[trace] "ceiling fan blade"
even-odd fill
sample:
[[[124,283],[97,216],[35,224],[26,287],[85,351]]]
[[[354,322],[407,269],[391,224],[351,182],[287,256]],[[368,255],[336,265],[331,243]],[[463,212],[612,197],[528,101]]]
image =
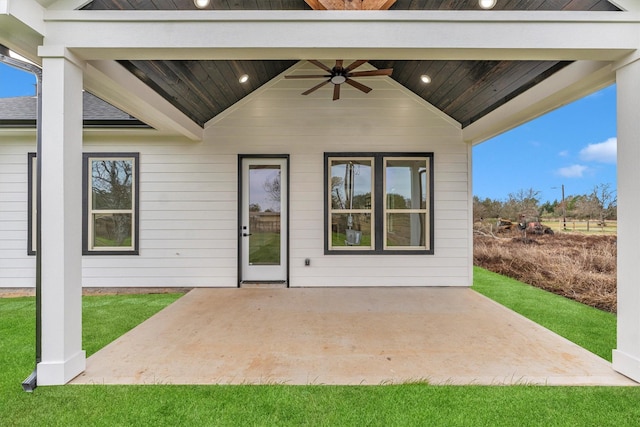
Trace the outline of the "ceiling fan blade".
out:
[[[337,68],[338,69],[343,67],[343,60],[336,60],[335,68]]]
[[[316,60],[309,60],[307,61],[326,71],[330,73],[331,71],[331,69],[322,63]]]
[[[379,69],[381,70],[377,70],[365,71],[349,73],[347,77],[354,77],[375,76],[379,76],[383,75],[385,76],[389,76],[393,73],[393,69]]]
[[[308,95],[313,92],[322,87],[330,82],[330,80],[327,80],[313,87],[302,93],[302,95]]]
[[[333,101],[338,100],[340,95],[340,84],[335,84],[334,86],[333,97]]]
[[[373,89],[360,83],[354,80],[348,78],[345,82],[353,87],[358,89],[365,93],[369,93]]]
[[[368,60],[358,60],[349,65],[346,69],[345,67],[345,72],[349,72],[355,69],[368,62]]]
[[[287,75],[283,77],[286,79],[296,79],[315,78],[327,78],[332,76],[330,75]]]

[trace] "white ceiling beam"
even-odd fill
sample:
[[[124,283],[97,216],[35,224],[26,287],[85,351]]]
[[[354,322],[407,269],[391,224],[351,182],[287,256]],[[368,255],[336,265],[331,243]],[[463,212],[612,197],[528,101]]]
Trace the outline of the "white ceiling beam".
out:
[[[116,62],[112,61],[91,61],[85,66],[84,83],[85,89],[116,107],[130,114],[151,126],[161,133],[182,135],[194,141],[202,140],[204,131],[200,126]]]
[[[64,45],[86,59],[332,59],[338,57],[361,57],[369,59],[435,59],[586,60],[617,60],[640,47],[640,13],[622,12],[586,12],[440,11],[363,11],[357,13],[346,11],[51,11],[45,11],[47,37],[44,44]]]
[[[45,35],[44,13],[45,9],[35,0],[0,0],[0,15],[9,15],[14,17],[22,22],[27,26],[41,35]]]
[[[577,61],[567,66],[535,86],[463,129],[463,140],[475,145],[545,114],[562,106],[586,96],[615,82],[615,72],[611,64],[595,61]]]
[[[44,9],[39,3],[34,0],[0,0],[0,43],[23,56],[36,63],[40,62],[36,54],[37,46],[41,44],[45,33],[45,25],[43,20],[44,14]]]

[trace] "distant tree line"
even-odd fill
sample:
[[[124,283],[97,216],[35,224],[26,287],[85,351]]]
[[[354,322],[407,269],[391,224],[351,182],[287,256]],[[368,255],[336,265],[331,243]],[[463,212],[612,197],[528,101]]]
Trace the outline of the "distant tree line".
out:
[[[519,190],[515,193],[510,193],[505,200],[497,200],[488,198],[482,199],[474,195],[473,201],[474,221],[485,219],[503,218],[517,221],[523,215],[527,218],[560,218],[564,217],[579,220],[596,220],[603,223],[608,219],[617,219],[617,198],[615,190],[608,184],[600,184],[595,186],[591,192],[587,194],[566,196],[563,200],[547,201],[543,203],[540,200],[540,192],[532,188]]]

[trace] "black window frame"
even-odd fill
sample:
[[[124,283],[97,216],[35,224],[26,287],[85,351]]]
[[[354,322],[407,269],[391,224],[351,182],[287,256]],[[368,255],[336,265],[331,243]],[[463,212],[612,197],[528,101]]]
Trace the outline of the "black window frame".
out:
[[[323,193],[324,203],[324,255],[434,255],[434,245],[435,239],[434,234],[434,152],[324,152],[324,189]],[[373,224],[374,249],[359,250],[349,249],[350,250],[330,249],[329,242],[329,230],[331,226],[329,194],[331,190],[329,186],[329,158],[342,158],[354,157],[359,159],[371,156],[375,160],[372,170],[374,177],[374,192],[373,196],[374,204],[374,219]],[[427,184],[428,192],[427,224],[429,232],[428,237],[429,244],[428,249],[384,249],[384,201],[386,196],[384,185],[384,160],[396,158],[412,158],[427,158],[428,164]]]
[[[139,152],[98,152],[96,153],[83,153],[82,176],[83,181],[82,186],[82,255],[139,255],[139,244],[140,240],[139,231],[139,220],[140,182],[139,178],[140,172]],[[133,244],[131,249],[121,250],[103,250],[89,247],[89,191],[92,191],[89,187],[89,161],[96,158],[134,158],[134,174],[133,215],[132,233]]]
[[[28,181],[27,220],[28,224],[27,225],[27,255],[31,256],[36,255],[36,249],[34,240],[36,231],[36,205],[34,198],[36,195],[35,186],[37,181],[36,172],[36,168],[34,164],[36,157],[36,152],[29,152],[27,155],[28,163],[27,165]]]

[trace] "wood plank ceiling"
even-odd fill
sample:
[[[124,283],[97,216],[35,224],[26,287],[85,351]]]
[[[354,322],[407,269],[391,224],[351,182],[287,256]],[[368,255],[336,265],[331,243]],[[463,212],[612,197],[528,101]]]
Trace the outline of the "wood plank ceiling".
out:
[[[463,127],[467,126],[551,75],[570,63],[551,61],[418,61],[390,60],[370,61],[377,68],[393,68],[393,79],[461,123]],[[232,105],[296,63],[297,60],[284,59],[276,61],[186,61],[120,60],[122,65],[201,126]],[[540,10],[619,11],[616,7],[605,0],[499,0],[493,10]],[[95,0],[84,7],[85,10],[196,10],[193,0]],[[207,9],[214,10],[311,10],[304,0],[212,0]],[[390,10],[480,10],[477,0],[397,0]],[[432,82],[426,86],[419,80],[422,74],[430,75]],[[243,73],[252,77],[243,85],[238,79]]]

